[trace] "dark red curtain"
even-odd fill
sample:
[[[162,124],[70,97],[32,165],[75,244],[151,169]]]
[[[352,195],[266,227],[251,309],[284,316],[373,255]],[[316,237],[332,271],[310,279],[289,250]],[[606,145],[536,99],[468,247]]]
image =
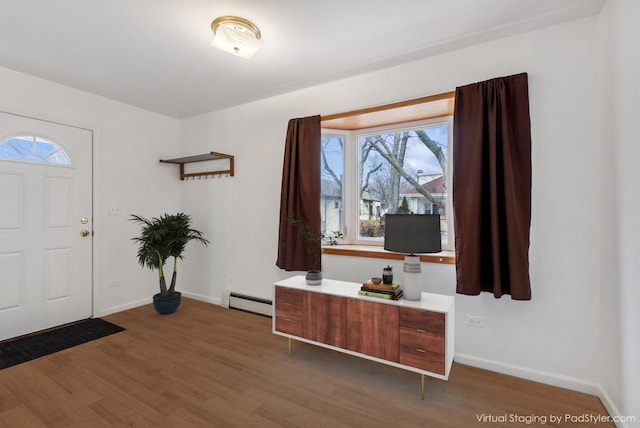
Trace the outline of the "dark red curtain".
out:
[[[279,268],[287,270],[303,270],[321,269],[321,246],[320,242],[309,241],[298,233],[298,227],[291,224],[287,218],[292,218],[310,226],[310,232],[319,234],[321,225],[320,214],[320,196],[321,132],[320,115],[289,120],[286,138],[282,182],[278,248],[278,254],[276,264]]]
[[[454,115],[453,186],[453,200],[455,233],[457,293],[476,296],[482,291],[491,292],[497,298],[509,293],[514,300],[531,300],[528,256],[531,209],[531,139],[527,73],[522,73],[456,88]]]

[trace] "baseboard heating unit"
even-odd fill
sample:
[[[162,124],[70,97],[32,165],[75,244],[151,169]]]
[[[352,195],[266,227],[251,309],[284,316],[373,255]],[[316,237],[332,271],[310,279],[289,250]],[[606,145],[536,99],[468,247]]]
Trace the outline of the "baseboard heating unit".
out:
[[[239,310],[265,316],[272,317],[273,311],[272,301],[258,297],[241,294],[228,290],[223,291],[222,306],[227,308]]]

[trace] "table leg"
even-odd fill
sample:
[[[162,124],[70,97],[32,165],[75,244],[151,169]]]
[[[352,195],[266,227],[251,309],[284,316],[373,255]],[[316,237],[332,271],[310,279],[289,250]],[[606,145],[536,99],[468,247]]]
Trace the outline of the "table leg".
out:
[[[292,350],[292,339],[290,338],[288,338],[288,350],[289,358],[291,358]]]
[[[421,399],[424,400],[425,386],[425,375],[423,374],[421,374]]]

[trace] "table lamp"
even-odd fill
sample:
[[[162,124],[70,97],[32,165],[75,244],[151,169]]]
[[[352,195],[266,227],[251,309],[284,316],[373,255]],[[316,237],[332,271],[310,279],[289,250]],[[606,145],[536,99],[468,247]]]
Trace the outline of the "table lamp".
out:
[[[436,214],[385,214],[385,226],[384,249],[389,251],[406,254],[404,262],[402,283],[403,291],[403,297],[408,300],[420,300],[422,291],[420,276],[421,271],[420,258],[415,254],[426,253],[434,253],[442,251],[441,244],[440,215]]]

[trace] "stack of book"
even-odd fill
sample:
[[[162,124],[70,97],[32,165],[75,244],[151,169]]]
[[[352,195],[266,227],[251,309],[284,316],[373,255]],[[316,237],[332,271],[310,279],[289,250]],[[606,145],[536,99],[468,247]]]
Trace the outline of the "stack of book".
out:
[[[392,300],[398,300],[402,295],[402,289],[398,283],[386,284],[375,284],[370,280],[365,281],[358,293],[363,296],[382,298]]]

